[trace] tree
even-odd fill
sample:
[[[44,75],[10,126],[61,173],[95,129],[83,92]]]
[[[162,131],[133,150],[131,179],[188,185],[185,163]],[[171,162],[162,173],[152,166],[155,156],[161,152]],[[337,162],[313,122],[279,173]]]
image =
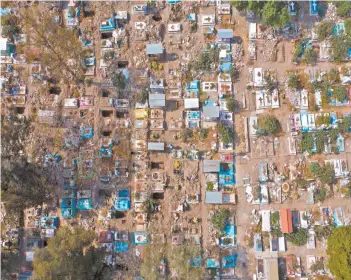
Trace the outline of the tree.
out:
[[[217,126],[217,130],[219,134],[220,138],[223,143],[228,144],[232,142],[233,140],[232,133],[230,129],[231,128],[229,128],[220,122]]]
[[[311,133],[302,133],[301,149],[304,153],[305,151],[311,153],[313,148],[314,143],[313,136]]]
[[[339,82],[340,78],[338,70],[336,68],[332,68],[327,75],[329,82],[333,83],[338,82]]]
[[[201,128],[200,133],[200,139],[206,139],[208,135],[209,131],[207,128]]]
[[[327,249],[328,261],[327,267],[329,268],[331,272],[336,278],[336,280],[351,279],[351,265],[350,267],[351,259],[351,226],[342,226],[344,227],[339,227],[334,230],[333,234],[329,237]]]
[[[317,60],[317,54],[314,49],[313,47],[310,47],[306,49],[303,56],[303,61],[307,63],[307,64],[311,64],[312,65],[316,64]]]
[[[325,164],[327,165],[323,166],[318,177],[319,177],[320,181],[324,184],[330,185],[334,183],[335,183],[335,171],[333,166],[329,164]]]
[[[288,86],[290,88],[300,89],[301,87],[301,82],[299,76],[295,73],[290,73],[287,80]]]
[[[312,273],[314,273],[324,269],[324,260],[322,257],[321,259],[317,259],[316,262],[311,265],[310,269]]]
[[[315,191],[315,200],[318,201],[324,202],[325,198],[326,200],[327,193],[327,189],[324,187],[321,188]]]
[[[277,85],[277,81],[273,79],[274,78],[270,75],[266,75],[264,78],[265,80],[265,84],[264,88],[268,91],[271,92],[275,89]]]
[[[336,100],[340,102],[344,102],[347,98],[348,97],[347,93],[347,89],[342,85],[338,85],[333,88],[333,95],[336,99]]]
[[[102,58],[105,63],[109,62],[114,58],[115,54],[116,53],[112,50],[104,52]]]
[[[319,164],[317,163],[319,162],[311,162],[309,168],[309,169],[312,174],[313,175],[317,177],[320,173],[321,172],[321,168]]]
[[[27,139],[32,128],[32,122],[30,118],[20,118],[15,114],[9,114],[8,118],[2,117],[1,120],[1,136],[2,142],[1,153],[1,157],[7,159],[19,157],[24,150]]]
[[[318,39],[319,41],[323,41],[328,38],[333,34],[333,30],[334,24],[332,21],[323,21],[318,25],[317,29],[317,33]]]
[[[180,245],[180,246],[169,248],[168,254],[168,258],[169,264],[171,271],[177,273],[177,279],[182,279],[189,280],[198,279],[198,280],[202,279],[202,271],[201,267],[193,267],[191,261],[196,258],[201,256],[200,246]]]
[[[264,24],[271,26],[275,26],[277,22],[277,18],[278,12],[277,2],[273,1],[268,1],[270,2],[265,3],[264,7],[262,11],[262,19]]]
[[[234,99],[229,99],[226,104],[226,106],[228,110],[228,111],[233,112],[235,111],[237,104],[236,100]]]
[[[351,10],[351,2],[347,1],[339,1],[341,2],[336,2],[336,7],[337,15],[341,17],[346,17],[350,16]]]
[[[37,8],[32,6],[31,8],[26,9],[22,12],[20,14],[25,26],[31,29],[31,43],[42,50],[42,65],[46,67],[52,76],[60,80],[62,79],[66,81],[73,80],[77,82],[81,82],[84,80],[85,66],[83,62],[87,53],[79,39],[76,31],[56,24],[52,19],[52,15],[46,11],[42,11]]]
[[[351,128],[351,116],[344,116],[342,120],[341,132],[346,133],[350,132]]]
[[[316,153],[319,154],[323,153],[325,149],[325,145],[326,135],[325,131],[320,130],[315,133],[315,135]]]
[[[290,22],[291,18],[291,17],[289,13],[288,8],[283,8],[280,12],[279,20],[280,26],[280,27],[284,27],[285,26]]]
[[[273,1],[269,1],[264,4],[264,7],[262,11],[262,19],[263,23],[270,26],[281,27],[282,27],[287,24],[290,20],[290,16],[287,8],[285,7],[284,6],[283,2]]]
[[[112,79],[113,86],[117,88],[118,91],[122,90],[126,88],[126,82],[127,84],[126,78],[122,72],[120,71],[118,71],[113,74]]]
[[[105,263],[106,252],[104,249],[96,248],[94,242],[96,235],[94,231],[77,227],[73,228],[65,227],[61,227],[57,232],[56,236],[52,237],[48,242],[47,247],[36,251],[33,263],[34,269],[33,271],[34,279],[42,280],[59,279],[89,279],[93,280],[104,279],[112,279],[109,268]]]
[[[143,88],[141,91],[140,98],[140,102],[143,104],[145,104],[148,98],[149,93],[148,92],[147,88]]]
[[[240,76],[240,72],[236,67],[232,66],[230,70],[230,74],[232,82],[234,82],[238,80]]]
[[[341,62],[346,60],[348,56],[348,51],[351,46],[351,40],[345,35],[341,35],[337,36],[333,36],[331,40],[331,44],[330,53],[332,59],[336,62]]]
[[[233,1],[232,0],[231,5],[234,7],[240,12],[246,11],[249,5],[249,2],[247,1],[242,1],[238,0],[240,1]]]
[[[7,210],[7,211],[15,213],[19,215],[22,213],[25,208],[40,205],[45,202],[52,200],[55,188],[53,183],[49,177],[47,171],[39,167],[32,164],[23,164],[18,162],[7,164],[2,161],[2,199]]]
[[[166,259],[167,254],[167,250],[166,246],[153,244],[150,244],[145,246],[143,261],[140,268],[140,272],[141,276],[145,279],[155,280],[163,278],[161,272],[159,268],[161,264],[162,261]]]
[[[12,14],[6,14],[1,17],[2,32],[2,36],[5,37],[9,38],[12,40],[13,40],[15,36],[21,32],[21,28],[19,26],[19,21],[18,17]]]
[[[347,18],[347,20],[346,18],[344,22],[345,28],[345,33],[346,35],[350,40],[351,36],[351,18]]]
[[[211,219],[211,222],[216,229],[221,232],[224,228],[225,226],[230,213],[228,209],[223,208],[219,211],[216,211]]]
[[[195,69],[200,70],[210,71],[212,70],[212,66],[213,64],[218,62],[219,60],[219,49],[217,48],[212,48],[212,46],[209,50],[209,51],[202,52],[199,57],[199,59],[197,63],[195,63]]]
[[[314,228],[314,232],[315,230],[317,240],[321,241],[329,239],[330,236],[333,232],[334,231],[334,227],[332,226],[327,226],[315,225]]]
[[[294,231],[293,232],[286,235],[286,239],[290,242],[297,246],[302,246],[306,244],[308,239],[308,235],[307,230],[303,228],[298,228],[300,229],[294,229]]]
[[[259,127],[263,130],[263,134],[266,135],[271,134],[275,135],[279,133],[281,130],[281,125],[278,119],[273,115],[267,114],[268,115],[263,115],[263,116],[259,118],[258,123]]]
[[[153,213],[154,212],[155,204],[154,200],[150,197],[148,197],[143,203],[143,211],[144,211],[149,214]]]

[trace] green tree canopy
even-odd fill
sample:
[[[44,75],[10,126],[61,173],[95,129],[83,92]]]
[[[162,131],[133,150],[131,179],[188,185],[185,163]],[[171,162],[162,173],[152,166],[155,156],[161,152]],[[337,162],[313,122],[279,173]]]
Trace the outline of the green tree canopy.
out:
[[[288,10],[283,2],[275,1],[266,1],[264,7],[262,11],[262,19],[263,23],[270,26],[281,27],[282,27],[287,24],[290,20],[290,16]]]
[[[233,141],[232,132],[229,128],[220,122],[217,126],[217,130],[219,134],[220,138],[223,143],[228,144],[232,142]]]
[[[127,83],[125,75],[120,71],[116,71],[118,72],[113,73],[112,80],[113,86],[117,88],[117,92],[118,91],[122,90],[126,88],[126,83]]]
[[[96,248],[94,242],[96,235],[94,231],[76,227],[76,228],[61,227],[57,232],[56,236],[52,237],[48,242],[47,247],[36,251],[33,263],[34,269],[33,271],[34,279],[43,280],[68,279],[89,280],[112,279],[111,276],[109,267],[104,263],[106,254],[105,249]]]
[[[329,82],[333,83],[335,82],[339,82],[340,79],[339,72],[336,68],[332,68],[328,73],[327,75]]]
[[[323,166],[318,177],[319,177],[320,181],[325,184],[331,185],[331,184],[335,183],[335,171],[333,166],[329,164],[325,164],[327,165]]]
[[[286,235],[287,240],[297,246],[302,246],[306,244],[308,239],[308,234],[306,229],[302,228],[298,229],[294,229],[294,231],[293,232]]]
[[[346,17],[350,16],[351,10],[351,2],[349,1],[338,1],[337,3],[336,1],[337,15],[341,17]]]
[[[12,39],[13,39],[15,35],[19,34],[21,31],[21,29],[19,25],[19,18],[16,16],[12,14],[6,14],[1,17],[2,32],[2,36],[5,37]]]
[[[332,21],[322,21],[317,27],[317,33],[318,39],[319,41],[323,41],[328,38],[333,34],[333,30],[334,24]]]
[[[39,10],[36,6],[32,6],[19,14],[25,26],[31,29],[31,43],[36,47],[41,49],[42,63],[48,70],[51,76],[56,78],[58,81],[62,79],[66,81],[73,80],[77,82],[80,82],[84,80],[85,67],[84,63],[87,53],[78,37],[76,30],[67,28],[54,22],[51,14],[44,10]]]
[[[304,153],[306,151],[310,153],[312,152],[314,142],[312,133],[309,133],[305,132],[307,133],[302,133],[302,135],[301,148]]]
[[[259,118],[258,123],[259,126],[262,130],[262,134],[265,135],[272,134],[274,135],[280,132],[281,130],[281,125],[278,119],[273,115],[267,114],[268,115],[264,115]]]
[[[340,35],[338,36],[333,36],[331,40],[331,44],[330,53],[332,59],[336,62],[341,62],[346,60],[348,56],[348,51],[351,46],[351,42],[350,38],[346,35]]]
[[[348,19],[345,19],[344,23],[345,27],[345,31],[346,35],[350,40],[351,36],[351,18],[346,18]]]
[[[351,226],[345,226],[343,227],[339,227],[334,230],[333,234],[329,237],[328,242],[327,250],[328,258],[328,265],[327,265],[331,272],[336,278],[336,280],[340,280],[351,279],[351,264],[350,266],[351,260]]]
[[[290,88],[294,88],[299,89],[301,88],[301,82],[299,76],[295,73],[290,73],[287,80],[288,85]]]
[[[310,47],[306,49],[303,55],[303,58],[302,58],[305,63],[313,65],[316,64],[317,60],[317,54],[313,47]]]
[[[335,183],[335,171],[333,166],[329,164],[327,164],[321,167],[317,162],[311,162],[309,168],[311,173],[321,181],[321,183],[329,185]]]
[[[227,109],[231,112],[234,112],[236,108],[237,104],[236,100],[231,98],[231,99],[228,100],[226,104]]]
[[[346,100],[348,96],[347,95],[347,89],[342,85],[337,85],[339,86],[335,86],[333,90],[334,90],[333,92],[333,96],[338,100],[336,101],[342,102]]]

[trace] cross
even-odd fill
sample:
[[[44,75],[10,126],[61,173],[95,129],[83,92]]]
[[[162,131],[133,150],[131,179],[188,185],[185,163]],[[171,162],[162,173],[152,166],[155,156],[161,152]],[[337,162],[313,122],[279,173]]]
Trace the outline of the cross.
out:
[[[291,11],[294,11],[294,4],[295,6],[294,2],[292,2],[290,3],[291,9]]]
[[[313,9],[315,12],[317,4],[316,1],[313,1],[312,7],[313,5]]]

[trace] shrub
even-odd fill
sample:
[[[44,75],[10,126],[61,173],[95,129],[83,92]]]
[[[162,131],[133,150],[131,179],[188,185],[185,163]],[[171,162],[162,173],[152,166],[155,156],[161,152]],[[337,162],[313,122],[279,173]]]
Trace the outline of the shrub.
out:
[[[272,230],[271,232],[273,237],[278,237],[282,236],[282,233],[280,227],[280,215],[278,211],[275,212],[274,211],[270,217],[270,220],[272,228]]]
[[[295,182],[300,189],[305,189],[303,190],[307,189],[308,185],[308,181],[304,180],[306,179],[299,178],[295,180]]]
[[[213,182],[207,182],[207,191],[213,191],[214,190],[214,186]]]
[[[211,222],[216,229],[220,231],[222,231],[224,228],[226,224],[227,218],[228,220],[229,214],[230,214],[228,209],[225,209],[223,208],[219,211],[215,212],[212,218],[211,217]]]
[[[200,132],[200,138],[203,139],[207,138],[208,134],[208,129],[204,128],[202,128]]]
[[[314,196],[316,201],[324,202],[325,198],[326,200],[327,193],[327,189],[324,187],[323,187],[319,189],[315,191],[315,192]]]

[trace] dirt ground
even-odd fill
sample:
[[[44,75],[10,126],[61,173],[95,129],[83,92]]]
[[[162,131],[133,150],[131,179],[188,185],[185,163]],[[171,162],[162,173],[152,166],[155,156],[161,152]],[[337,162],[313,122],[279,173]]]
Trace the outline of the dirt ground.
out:
[[[247,50],[249,42],[248,37],[248,21],[235,12],[230,19],[235,23],[234,37],[241,40],[244,54],[241,58],[240,77],[234,85],[234,97],[241,105],[245,99],[246,107],[234,114],[236,137],[236,147],[243,147],[243,117],[255,116],[268,112],[274,114],[283,125],[278,147],[273,148],[273,139],[263,143],[255,139],[250,139],[250,152],[244,155],[240,149],[236,149],[235,163],[237,199],[238,204],[228,207],[236,217],[238,247],[232,250],[239,255],[236,272],[240,279],[250,279],[255,271],[255,255],[252,249],[247,248],[244,241],[244,236],[250,225],[250,215],[253,210],[278,210],[281,206],[302,210],[306,209],[306,196],[302,195],[298,200],[288,200],[281,204],[273,204],[262,206],[252,205],[246,201],[243,178],[249,176],[252,183],[258,182],[258,166],[261,161],[275,162],[278,170],[282,170],[285,164],[296,160],[300,156],[290,156],[288,152],[287,131],[287,119],[291,109],[285,100],[280,99],[281,107],[277,109],[256,111],[255,96],[247,87],[249,76],[249,67],[257,67],[276,70],[281,96],[284,91],[284,83],[288,70],[303,70],[305,66],[297,66],[292,63],[293,42],[287,40],[277,43],[277,61],[269,61],[265,53],[268,41],[257,42],[257,60],[249,61]],[[184,120],[183,103],[170,100],[167,94],[167,106],[164,111],[165,131],[159,132],[162,142],[166,143],[165,153],[149,153],[149,162],[164,162],[164,167],[160,171],[165,173],[168,182],[163,199],[157,200],[159,211],[152,215],[147,230],[150,234],[166,234],[167,243],[171,243],[171,237],[177,233],[172,233],[172,226],[177,225],[184,234],[202,234],[202,246],[204,250],[211,249],[208,230],[210,226],[209,217],[210,212],[218,211],[218,207],[205,205],[205,187],[202,169],[202,162],[198,160],[180,159],[182,175],[178,177],[174,175],[174,159],[171,155],[169,145],[173,145],[177,149],[190,149],[195,147],[204,152],[210,150],[210,144],[215,138],[211,132],[206,140],[186,142],[175,137],[180,130],[169,130],[170,124],[175,120]],[[129,48],[119,56],[129,61],[130,75],[142,84],[135,70],[150,68],[150,63],[143,61],[147,41],[135,42],[134,22],[146,22],[151,29],[158,28],[162,30],[161,39],[169,58],[174,56],[180,59],[163,63],[163,70],[152,71],[153,76],[165,79],[167,87],[173,77],[169,70],[175,70],[180,79],[184,63],[199,55],[206,42],[199,23],[197,33],[191,33],[190,26],[184,15],[179,21],[182,26],[181,43],[170,45],[170,35],[166,30],[170,15],[170,7],[168,6],[159,13],[163,20],[157,23],[148,16],[132,14],[126,28],[130,36]],[[101,54],[99,24],[110,16],[111,10],[131,10],[130,0],[125,2],[94,2],[96,13],[94,18],[84,19],[82,25],[92,25],[94,44],[93,48],[97,63],[95,81],[98,85],[106,80],[98,68]],[[101,86],[94,85],[89,88],[87,94],[94,97],[94,106],[90,111],[90,122],[94,128],[93,146],[97,148],[103,126],[116,128],[103,122],[116,123],[116,113],[108,119],[103,118],[101,114],[102,107]],[[112,198],[106,201],[104,197],[99,197],[99,190],[105,188],[112,192],[123,187],[132,188],[132,199],[138,183],[128,180],[122,184],[115,183],[107,187],[99,183],[97,171],[92,181],[93,205],[111,207]],[[126,129],[127,133],[120,132],[116,134],[127,147],[123,154],[129,159],[129,142],[135,138],[151,140],[149,132],[134,128],[135,119],[130,109],[129,121],[133,124],[131,128]],[[97,231],[108,228],[134,232],[138,226],[130,210],[123,219],[110,221],[108,225],[95,224]],[[281,255],[295,254],[301,257],[308,255],[324,255],[325,247],[319,246],[314,250],[289,245],[287,252]],[[37,87],[28,82],[28,105],[25,110],[28,117],[31,113],[31,108],[38,105]],[[351,215],[349,201],[336,198],[327,200],[319,206],[343,207],[345,215]],[[184,203],[186,195],[200,195],[200,202],[189,205],[189,209],[183,212],[176,212],[179,203]],[[67,85],[61,85],[60,101],[72,94],[72,89]],[[351,164],[351,141],[346,141],[346,152],[342,155]],[[197,15],[215,13],[215,7],[202,7],[198,10]],[[306,11],[300,14],[300,20],[304,20],[309,27],[315,19],[309,18]],[[78,120],[78,110],[63,109],[64,115],[72,115],[73,119]],[[319,63],[315,67],[321,69],[330,69],[335,66],[329,63]],[[81,216],[97,220],[98,213],[94,210]],[[264,148],[270,147],[272,153],[260,153],[260,144]],[[214,76],[204,74],[200,77],[202,81],[214,79]],[[133,156],[131,164],[143,164],[137,157]],[[41,134],[57,135],[58,131],[45,131]],[[191,2],[186,2],[184,10],[190,12]],[[72,155],[67,152],[62,155],[71,161]],[[42,100],[43,103],[51,104],[53,100]],[[144,1],[132,1],[133,6]],[[338,112],[348,109],[334,108]],[[193,222],[194,218],[198,218],[199,222]],[[128,96],[131,102],[134,96]],[[60,198],[60,187],[57,194]],[[332,154],[325,158],[333,158]],[[145,172],[145,167],[139,168]],[[196,178],[189,178],[196,174]]]

